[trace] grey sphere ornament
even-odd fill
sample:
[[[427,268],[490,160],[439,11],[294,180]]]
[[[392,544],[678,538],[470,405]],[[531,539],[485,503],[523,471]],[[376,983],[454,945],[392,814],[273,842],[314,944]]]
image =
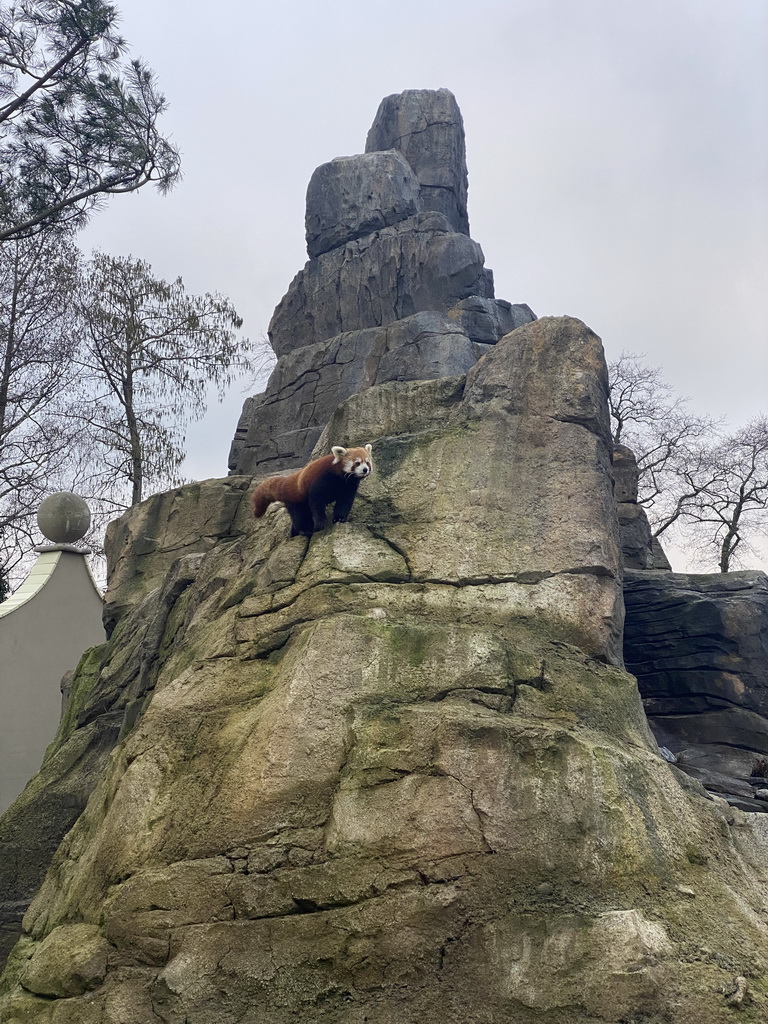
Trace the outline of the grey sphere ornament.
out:
[[[82,498],[71,492],[63,491],[48,496],[41,502],[37,516],[38,526],[46,539],[56,544],[73,544],[83,538],[90,526],[91,516],[88,506]]]

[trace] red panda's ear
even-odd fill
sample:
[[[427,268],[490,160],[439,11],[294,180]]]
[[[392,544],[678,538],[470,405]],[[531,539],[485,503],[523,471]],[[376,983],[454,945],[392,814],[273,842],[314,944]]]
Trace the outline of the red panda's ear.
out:
[[[331,450],[334,457],[334,463],[338,462],[346,453],[347,449],[341,446],[333,446]]]
[[[367,452],[370,457],[372,453],[372,445],[369,443],[364,446],[364,447]]]

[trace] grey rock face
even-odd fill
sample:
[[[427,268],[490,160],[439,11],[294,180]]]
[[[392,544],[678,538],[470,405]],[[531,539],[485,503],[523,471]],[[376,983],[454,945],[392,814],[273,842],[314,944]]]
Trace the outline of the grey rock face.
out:
[[[625,445],[615,444],[613,448],[613,455],[612,462],[615,488],[614,492],[617,503],[636,503],[638,499],[638,469],[636,457],[631,449]]]
[[[395,551],[406,552],[410,571],[415,580],[439,579],[470,588],[492,581],[509,586],[505,599],[515,607],[522,587],[530,592],[525,601],[541,601],[579,633],[578,643],[608,661],[621,664],[622,609],[618,533],[610,472],[610,436],[606,402],[607,378],[600,339],[578,319],[545,317],[508,335],[468,372],[463,389],[456,383],[461,402],[445,409],[436,439],[433,419],[423,426],[415,394],[409,408],[398,390],[370,389],[351,398],[331,419],[317,447],[326,450],[335,438],[356,431],[375,438],[393,433],[393,418],[406,438],[374,445],[377,472],[387,490],[384,506],[396,511],[385,535]],[[402,487],[407,462],[411,483]],[[423,435],[417,444],[408,438],[419,431]],[[432,382],[422,382],[425,397]]]
[[[61,725],[40,770],[0,820],[0,965],[19,936],[22,917],[44,876],[54,852],[85,807],[87,800],[102,776],[115,744],[129,733],[153,692],[167,627],[193,580],[199,578],[202,553],[238,537],[251,525],[246,499],[247,479],[231,479],[193,484],[184,489],[184,501],[179,502],[180,490],[156,495],[110,525],[106,540],[110,585],[106,596],[105,621],[113,642],[87,651],[68,687],[68,698]],[[127,630],[121,632],[121,623],[132,612]],[[214,591],[217,581],[208,581]]]
[[[383,326],[421,311],[445,312],[458,301],[472,295],[493,298],[493,283],[484,267],[484,257],[480,246],[466,236],[452,231],[445,217],[436,213],[423,213],[359,239],[309,261],[296,277],[275,311],[269,327],[270,343],[279,357],[296,348],[321,341],[347,331]]]
[[[742,794],[757,759],[768,755],[768,577],[759,571],[703,575],[627,571],[624,586],[626,613],[624,651],[627,668],[637,676],[647,713],[657,739],[677,754],[680,766],[717,791]],[[722,777],[730,779],[730,790],[723,787]]]
[[[403,153],[421,184],[423,209],[436,211],[445,215],[455,231],[469,235],[469,224],[467,212],[467,173],[464,129],[460,110],[453,94],[447,89],[432,90],[409,90],[385,98],[380,105],[367,138],[366,152],[395,149]]]
[[[510,332],[527,323],[534,321],[536,317],[526,304],[512,304],[506,301],[474,295],[458,302],[448,311],[448,315],[459,323],[473,341],[482,344],[493,344]]]
[[[317,168],[310,179],[307,194],[306,227],[307,250],[310,257],[315,257],[354,239],[400,222],[421,211],[419,183],[405,158],[396,150],[337,158]]]
[[[665,570],[670,571],[671,567],[661,546],[657,539],[653,538],[645,510],[641,505],[630,502],[617,503],[622,540],[623,560],[626,568],[631,569]]]
[[[612,463],[615,488],[614,492],[617,503],[622,542],[623,562],[626,569],[672,570],[670,564],[658,539],[653,537],[645,510],[638,502],[638,468],[634,453],[625,445],[614,445]]]
[[[339,404],[348,397],[375,384],[391,380],[422,380],[465,374],[476,360],[471,340],[457,323],[438,312],[421,312],[383,327],[348,332],[318,343],[295,349],[280,360],[263,395],[251,401],[255,403],[244,415],[247,425],[240,441],[236,441],[230,456],[232,464],[246,474],[259,469],[272,473],[302,465],[308,460],[323,428]]]

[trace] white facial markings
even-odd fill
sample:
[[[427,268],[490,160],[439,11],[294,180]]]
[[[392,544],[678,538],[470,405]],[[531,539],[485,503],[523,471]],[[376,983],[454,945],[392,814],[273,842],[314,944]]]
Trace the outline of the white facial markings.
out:
[[[334,446],[330,449],[333,455],[333,466],[341,462],[341,471],[347,476],[351,475],[362,479],[372,473],[371,445],[367,443],[364,447],[348,449],[341,446]]]
[[[345,474],[363,478],[370,474],[373,469],[369,458],[349,457],[343,462],[343,470]]]

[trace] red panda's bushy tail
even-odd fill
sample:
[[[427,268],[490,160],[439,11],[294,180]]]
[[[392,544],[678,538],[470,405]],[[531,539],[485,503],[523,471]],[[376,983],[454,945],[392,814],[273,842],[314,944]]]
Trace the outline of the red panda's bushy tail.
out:
[[[271,491],[271,480],[267,479],[258,485],[251,496],[251,505],[255,519],[263,517],[269,505],[276,500]]]

